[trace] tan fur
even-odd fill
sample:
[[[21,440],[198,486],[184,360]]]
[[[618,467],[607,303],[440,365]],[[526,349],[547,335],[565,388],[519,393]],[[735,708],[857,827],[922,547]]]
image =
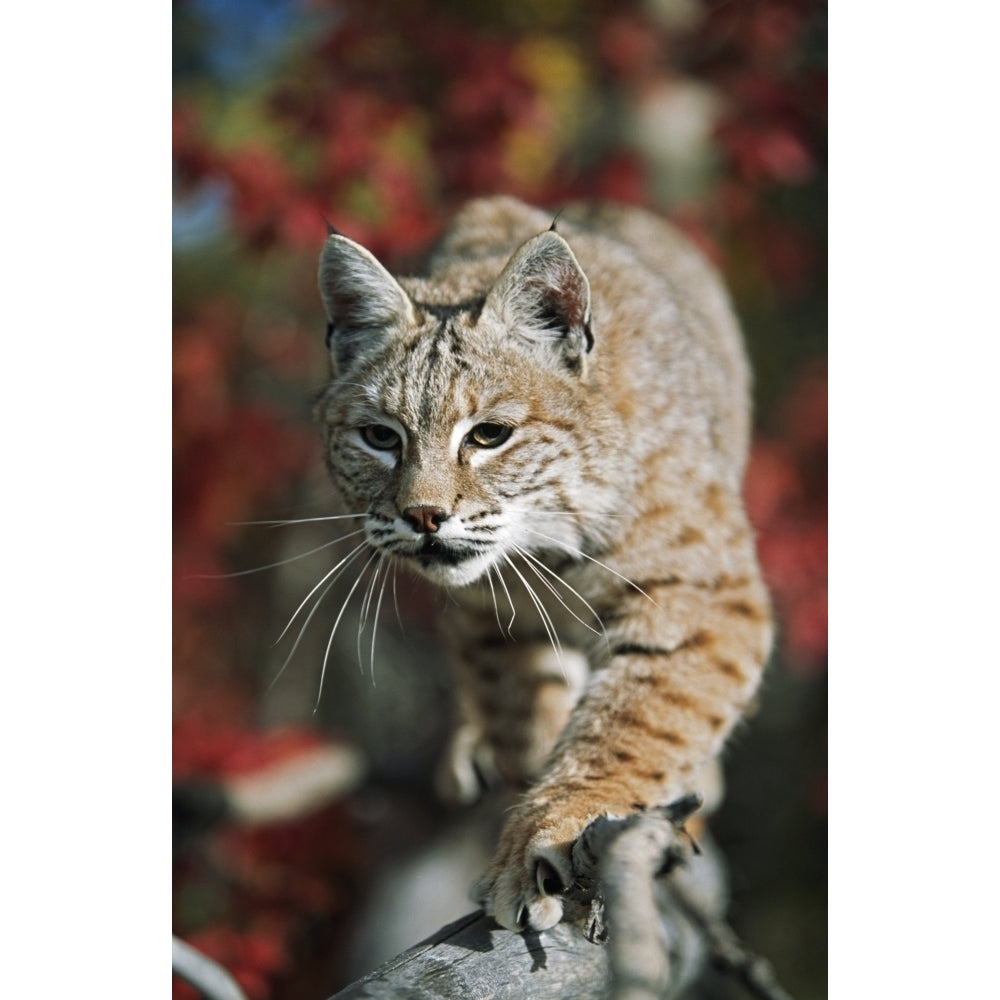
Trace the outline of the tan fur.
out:
[[[442,623],[452,650],[461,720],[442,781],[458,799],[474,796],[476,771],[494,769],[525,794],[506,821],[494,859],[478,887],[478,899],[508,928],[550,927],[563,911],[547,862],[565,885],[572,877],[568,850],[587,823],[602,812],[620,816],[710,785],[714,759],[755,693],[771,644],[771,615],[740,493],[749,433],[749,377],[737,327],[718,277],[677,231],[645,212],[608,206],[569,205],[550,233],[551,216],[504,197],[467,205],[429,259],[426,276],[395,280],[363,249],[335,234],[324,248],[319,278],[332,328],[333,379],[318,404],[331,474],[347,512],[363,512],[368,541],[385,556],[411,565],[451,592]],[[510,435],[496,447],[476,444],[473,427]],[[377,441],[398,439],[391,449],[363,443],[373,424]],[[416,527],[434,511],[436,531]]]

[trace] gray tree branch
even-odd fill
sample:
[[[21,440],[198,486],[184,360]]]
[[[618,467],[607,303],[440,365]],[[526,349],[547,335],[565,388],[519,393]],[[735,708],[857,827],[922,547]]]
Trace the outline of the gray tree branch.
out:
[[[789,1000],[764,963],[746,951],[723,920],[726,892],[722,859],[707,838],[699,851],[683,830],[683,822],[699,803],[688,798],[663,809],[652,810],[623,820],[597,819],[574,846],[575,885],[565,896],[567,920],[547,932],[518,934],[504,930],[480,912],[458,920],[340,992],[331,1000],[467,1000],[481,996],[501,1000],[554,1000],[566,997],[592,1000],[662,1000],[680,996],[710,960],[733,973],[757,996],[771,1000]]]

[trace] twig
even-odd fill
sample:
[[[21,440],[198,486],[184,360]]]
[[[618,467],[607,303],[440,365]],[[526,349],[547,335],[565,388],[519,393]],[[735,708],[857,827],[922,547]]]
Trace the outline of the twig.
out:
[[[706,956],[702,942],[679,942],[683,932],[662,920],[663,907],[655,879],[683,863],[691,851],[693,842],[678,839],[686,819],[700,806],[700,797],[691,795],[667,807],[647,811],[622,819],[597,818],[583,833],[574,847],[573,862],[579,880],[574,888],[579,903],[590,902],[584,928],[589,940],[608,943],[612,1000],[661,1000],[678,995],[695,977]]]
[[[707,916],[699,905],[689,899],[684,891],[675,888],[674,896],[686,914],[695,922],[709,944],[712,964],[720,970],[732,975],[760,1000],[792,1000],[791,995],[781,987],[769,962],[749,950],[725,921]]]
[[[701,851],[684,829],[684,823],[700,806],[700,798],[691,794],[661,809],[654,809],[622,819],[599,818],[589,825],[574,846],[573,861],[579,877],[574,889],[576,905],[588,907],[584,925],[588,940],[608,944],[612,1000],[663,1000],[677,995],[692,979],[706,950],[713,966],[735,977],[759,1000],[793,1000],[777,982],[771,964],[748,949],[722,917],[718,900],[701,898],[705,892],[692,892],[693,885],[682,877],[692,854]],[[678,909],[694,924],[704,949],[677,946],[676,936],[683,923],[668,924],[657,918],[668,908]],[[660,887],[670,896],[667,905],[657,897],[657,877],[671,873],[671,879],[660,879]],[[689,968],[676,968],[681,959]]]
[[[247,1000],[246,995],[231,975],[220,965],[175,936],[172,940],[172,965],[174,974],[196,988],[208,1000]]]

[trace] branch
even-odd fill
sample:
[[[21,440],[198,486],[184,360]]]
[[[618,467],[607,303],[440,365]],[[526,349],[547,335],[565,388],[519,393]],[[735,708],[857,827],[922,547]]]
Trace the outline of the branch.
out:
[[[792,1000],[791,996],[778,984],[773,969],[768,961],[748,950],[729,925],[720,919],[714,919],[705,914],[697,904],[693,903],[682,893],[677,893],[678,901],[696,924],[710,946],[712,965],[731,975],[743,984],[752,995],[762,1000]]]
[[[658,993],[615,993],[615,1000],[675,996],[694,980],[709,956],[705,940],[691,917],[654,882],[654,876],[668,865],[662,849],[674,840],[674,825],[662,810],[647,814],[649,823],[639,823],[643,816],[594,822],[580,839],[573,857],[578,881],[565,897],[566,919],[550,931],[518,934],[505,930],[480,912],[458,920],[337,994],[335,1000],[465,1000],[469,997],[490,996],[497,1000],[554,1000],[569,996],[582,1000],[608,1000],[609,982],[622,991],[633,986],[634,975],[623,980],[621,970],[634,971],[632,940],[650,942],[657,953],[665,947],[666,966],[656,969]],[[670,877],[691,883],[691,897],[718,915],[726,904],[722,864],[715,850],[707,850],[689,864],[679,867]],[[675,855],[691,853],[675,843]],[[632,855],[638,850],[645,855],[639,864]],[[612,942],[607,948],[594,946],[604,940]]]
[[[748,952],[722,918],[726,893],[722,860],[708,839],[699,849],[682,825],[701,803],[695,795],[666,806],[621,819],[599,818],[589,825],[573,847],[574,885],[564,895],[565,920],[547,932],[516,934],[503,929],[480,912],[461,918],[337,994],[332,1000],[465,1000],[469,997],[489,996],[495,1000],[554,1000],[569,996],[584,1000],[670,1000],[691,985],[708,962],[734,975],[760,1000],[792,1000],[775,981],[768,963]]]

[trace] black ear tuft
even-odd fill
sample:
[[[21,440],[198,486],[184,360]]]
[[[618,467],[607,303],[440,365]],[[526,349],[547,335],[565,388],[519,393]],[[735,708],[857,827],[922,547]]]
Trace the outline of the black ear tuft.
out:
[[[591,329],[590,289],[588,280],[569,246],[561,236],[550,229],[528,241],[514,254],[488,294],[484,310],[491,309],[518,336],[531,343],[542,346],[574,373],[582,374],[583,356],[592,349],[594,341]]]
[[[409,298],[397,282],[369,251],[345,237],[335,233],[327,238],[320,256],[319,284],[328,319],[326,342],[336,369],[341,372],[359,355],[385,342],[396,329],[414,320],[414,310]]]

